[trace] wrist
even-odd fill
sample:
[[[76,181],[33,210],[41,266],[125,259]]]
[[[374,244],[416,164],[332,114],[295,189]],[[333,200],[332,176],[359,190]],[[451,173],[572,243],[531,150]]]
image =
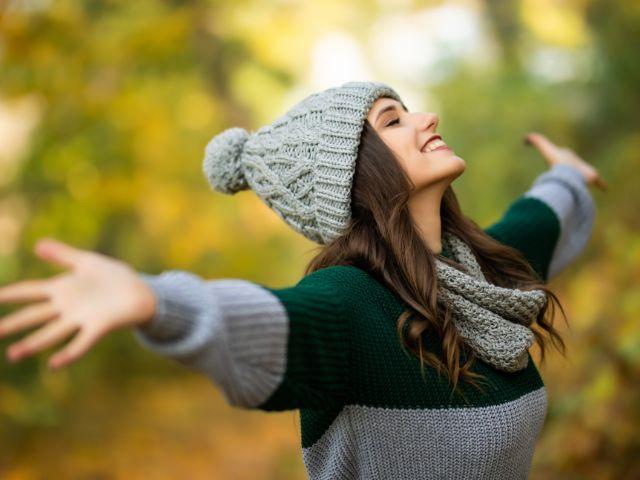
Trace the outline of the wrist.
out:
[[[157,297],[150,287],[149,287],[143,282],[141,282],[139,288],[136,293],[136,319],[134,323],[136,326],[144,328],[150,324],[155,316],[157,311]]]

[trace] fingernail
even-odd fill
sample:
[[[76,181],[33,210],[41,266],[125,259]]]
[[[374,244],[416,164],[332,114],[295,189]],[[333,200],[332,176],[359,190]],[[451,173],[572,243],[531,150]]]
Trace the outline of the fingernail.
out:
[[[528,135],[526,135],[523,139],[523,143],[526,145],[531,145],[531,143]]]

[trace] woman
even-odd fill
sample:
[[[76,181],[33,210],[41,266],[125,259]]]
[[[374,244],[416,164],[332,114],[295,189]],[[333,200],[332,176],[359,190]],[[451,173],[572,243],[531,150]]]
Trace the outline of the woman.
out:
[[[462,214],[450,183],[464,172],[465,164],[437,135],[438,116],[410,111],[391,87],[378,82],[351,82],[309,96],[271,124],[253,133],[234,127],[215,136],[206,148],[204,171],[213,189],[229,194],[250,188],[291,227],[322,246],[297,285],[276,289],[241,279],[205,280],[190,272],[171,270],[156,276],[137,272],[123,262],[48,239],[37,243],[36,254],[71,271],[46,280],[26,280],[0,288],[0,303],[41,301],[0,319],[0,336],[42,324],[46,325],[8,348],[12,362],[55,344],[77,331],[72,341],[49,359],[53,369],[75,362],[109,331],[131,326],[141,345],[208,376],[220,389],[231,406],[267,410],[301,409],[303,459],[310,478],[526,478],[547,407],[546,390],[527,349],[538,340],[544,357],[544,333],[565,347],[550,322],[553,312],[547,300],[558,301],[544,284],[578,256],[589,238],[596,210],[586,185],[605,186],[595,169],[569,150],[557,147],[540,134],[528,135],[550,166],[495,224],[484,231]]]

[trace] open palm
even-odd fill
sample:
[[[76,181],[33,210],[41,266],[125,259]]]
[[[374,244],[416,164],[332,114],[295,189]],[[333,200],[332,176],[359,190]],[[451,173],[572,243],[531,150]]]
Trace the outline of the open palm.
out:
[[[102,337],[112,330],[143,323],[151,317],[155,307],[155,299],[153,294],[129,265],[116,259],[94,252],[78,249],[51,239],[43,239],[37,243],[34,250],[40,258],[70,270],[47,279],[29,279],[2,286],[0,290],[0,303],[13,303],[36,302],[0,318],[0,338],[36,326],[43,326],[8,348],[7,358],[14,362],[60,342],[71,335],[78,332],[65,347],[50,358],[49,365],[52,370],[69,364],[82,356]]]

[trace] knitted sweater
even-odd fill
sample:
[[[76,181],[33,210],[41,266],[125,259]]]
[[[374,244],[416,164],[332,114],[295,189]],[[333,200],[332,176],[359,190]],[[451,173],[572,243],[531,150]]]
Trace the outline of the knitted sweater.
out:
[[[133,329],[136,339],[148,349],[204,374],[219,388],[230,406],[268,411],[300,409],[303,460],[310,479],[522,479],[528,476],[535,445],[546,415],[548,395],[531,355],[526,369],[513,373],[500,372],[478,359],[472,370],[486,376],[484,395],[468,384],[461,385],[467,401],[452,393],[448,381],[428,365],[422,378],[418,359],[403,352],[396,334],[396,320],[405,307],[397,296],[363,270],[350,266],[335,266],[313,272],[292,286],[277,289],[242,279],[206,280],[188,271],[170,270],[157,275],[139,273],[158,298],[156,313],[147,325]],[[504,215],[485,231],[494,238],[521,251],[545,282],[551,279],[580,254],[589,239],[596,208],[581,174],[569,165],[557,165],[537,177],[530,189],[512,203]],[[439,355],[443,354],[437,338],[426,338],[426,348]]]

